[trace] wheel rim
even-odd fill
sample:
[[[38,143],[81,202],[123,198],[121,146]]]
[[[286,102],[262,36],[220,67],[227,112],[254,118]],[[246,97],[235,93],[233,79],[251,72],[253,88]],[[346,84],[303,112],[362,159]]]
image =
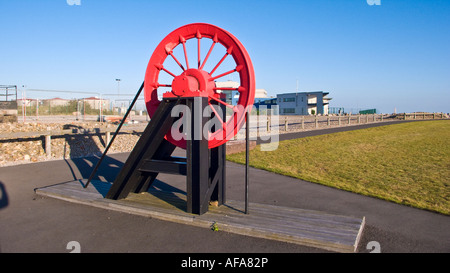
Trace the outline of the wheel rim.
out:
[[[236,135],[245,122],[245,112],[250,111],[254,101],[255,89],[255,80],[253,67],[249,55],[240,41],[227,31],[213,25],[202,23],[196,23],[183,26],[173,31],[162,40],[153,53],[147,67],[144,86],[144,94],[146,106],[150,117],[152,117],[160,103],[161,92],[168,91],[162,94],[164,98],[175,97],[208,97],[208,102],[214,117],[221,125],[208,134],[208,144],[209,148],[220,146]],[[216,80],[223,80],[225,76],[238,77],[238,86],[232,87],[221,87],[216,85]],[[178,147],[186,149],[186,139],[175,140],[169,131],[165,138]],[[237,103],[223,102],[223,92],[231,92],[238,95]],[[222,119],[213,105],[226,106],[229,115]],[[211,56],[219,56],[223,55],[218,62]],[[205,46],[205,41],[211,43],[210,47]],[[201,54],[202,49],[208,51]],[[221,72],[221,65],[225,71]],[[189,52],[188,43],[191,47]]]

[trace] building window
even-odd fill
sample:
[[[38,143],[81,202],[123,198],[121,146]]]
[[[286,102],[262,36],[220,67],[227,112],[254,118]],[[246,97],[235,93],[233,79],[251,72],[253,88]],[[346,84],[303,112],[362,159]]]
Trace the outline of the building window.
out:
[[[283,102],[295,102],[295,98],[285,98],[284,97]]]
[[[284,108],[283,111],[284,114],[295,113],[295,108]]]

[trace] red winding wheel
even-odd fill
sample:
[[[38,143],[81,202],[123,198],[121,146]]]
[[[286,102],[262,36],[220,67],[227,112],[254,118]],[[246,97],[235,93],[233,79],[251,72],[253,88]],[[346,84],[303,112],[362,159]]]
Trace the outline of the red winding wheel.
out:
[[[186,97],[208,97],[209,106],[222,125],[209,134],[209,148],[220,146],[236,135],[245,122],[245,111],[250,111],[254,101],[255,91],[255,79],[253,67],[249,56],[243,45],[230,33],[213,25],[202,23],[196,23],[183,26],[175,30],[163,39],[152,54],[146,71],[144,89],[145,103],[151,118],[160,103],[161,93],[163,98]],[[239,86],[231,87],[221,87],[216,85],[216,80],[221,80],[228,75],[235,80],[237,75]],[[221,99],[225,90],[237,91],[238,96],[237,103],[225,102]],[[178,147],[186,148],[186,139],[175,140],[169,131],[165,138]],[[228,118],[222,119],[212,105],[223,104],[228,110]],[[194,66],[189,61],[196,61]],[[215,61],[213,56],[219,56]]]

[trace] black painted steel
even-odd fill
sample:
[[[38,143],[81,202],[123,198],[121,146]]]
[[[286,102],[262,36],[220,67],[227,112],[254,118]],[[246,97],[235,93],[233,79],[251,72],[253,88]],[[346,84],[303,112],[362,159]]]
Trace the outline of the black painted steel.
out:
[[[163,100],[160,104],[151,120],[144,131],[115,180],[111,188],[106,196],[109,199],[120,199],[124,198],[131,192],[135,192],[144,190],[146,185],[150,186],[152,180],[156,178],[157,173],[139,171],[140,166],[147,159],[161,159],[157,157],[168,155],[172,153],[176,146],[169,143],[164,138],[167,131],[171,128],[174,119],[171,115],[171,111],[175,105],[179,104],[179,100]]]
[[[208,98],[194,97],[195,98],[171,99],[164,99],[159,106],[127,160],[106,196],[110,199],[121,199],[127,197],[130,192],[137,193],[147,191],[159,173],[165,173],[185,175],[187,184],[187,213],[202,214],[208,211],[210,201],[218,201],[219,206],[226,202],[225,185],[225,166],[226,144],[212,149],[208,149],[208,140],[204,135],[203,130],[212,117],[204,116],[204,109],[208,106]],[[179,117],[172,117],[171,111],[177,105],[186,105],[190,110],[190,120],[185,121],[187,135],[186,158],[172,157],[171,155],[176,147],[163,138],[171,128],[173,124]],[[221,105],[223,116],[226,110]]]
[[[97,163],[93,170],[84,187],[85,188],[89,185],[106,155],[109,149],[114,141],[125,121],[135,104],[142,91],[144,86],[144,82],[143,82],[140,87],[135,97],[130,105],[128,109],[117,128],[115,133],[112,138],[107,145],[100,159]]]
[[[248,203],[249,205],[249,127],[250,129],[249,122],[249,113],[247,110],[245,114],[246,116],[246,156],[245,175],[245,214],[249,214]]]

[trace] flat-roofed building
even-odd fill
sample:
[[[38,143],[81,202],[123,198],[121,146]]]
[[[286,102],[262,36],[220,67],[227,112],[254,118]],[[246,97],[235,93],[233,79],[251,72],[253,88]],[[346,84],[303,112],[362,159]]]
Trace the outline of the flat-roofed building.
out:
[[[219,92],[224,93],[226,96],[226,101],[229,105],[230,104],[236,105],[239,98],[239,92],[236,90],[219,90]],[[255,96],[254,103],[258,103],[265,100],[266,100],[272,97],[268,97],[267,92],[265,89],[255,89]],[[232,81],[227,81],[223,82],[216,82],[216,87],[229,88],[239,88],[240,84],[238,82]]]
[[[313,115],[317,114],[326,115],[328,114],[329,104],[330,98],[326,97],[330,92],[318,91],[314,91],[312,92],[301,92],[291,93],[277,94],[277,103],[279,106],[279,113],[282,115]]]

